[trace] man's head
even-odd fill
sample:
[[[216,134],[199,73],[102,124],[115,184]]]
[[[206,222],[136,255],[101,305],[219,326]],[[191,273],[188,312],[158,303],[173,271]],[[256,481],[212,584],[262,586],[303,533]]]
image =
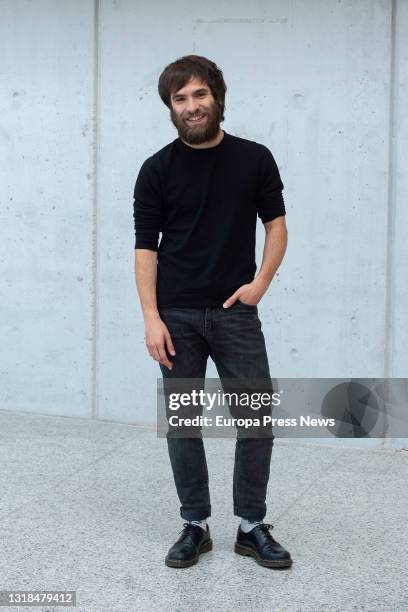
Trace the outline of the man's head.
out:
[[[170,110],[171,119],[178,131],[180,137],[186,142],[193,145],[201,144],[215,138],[219,132],[220,122],[224,120],[225,100],[226,87],[221,70],[211,61],[201,56],[189,55],[181,58],[166,67],[160,76],[158,86],[159,94],[162,100]],[[195,116],[198,120],[194,121]]]

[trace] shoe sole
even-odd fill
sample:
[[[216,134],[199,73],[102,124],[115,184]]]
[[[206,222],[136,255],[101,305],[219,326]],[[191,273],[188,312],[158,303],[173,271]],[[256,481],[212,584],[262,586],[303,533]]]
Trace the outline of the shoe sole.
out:
[[[275,560],[265,560],[260,557],[253,549],[249,548],[237,543],[235,543],[234,549],[236,553],[245,556],[250,556],[254,558],[258,564],[264,567],[273,568],[279,568],[290,567],[292,564],[292,559]]]
[[[200,544],[197,556],[192,559],[184,561],[182,560],[172,560],[165,557],[165,562],[166,566],[173,568],[184,568],[189,567],[198,563],[200,554],[207,552],[212,551],[213,543],[211,539]]]

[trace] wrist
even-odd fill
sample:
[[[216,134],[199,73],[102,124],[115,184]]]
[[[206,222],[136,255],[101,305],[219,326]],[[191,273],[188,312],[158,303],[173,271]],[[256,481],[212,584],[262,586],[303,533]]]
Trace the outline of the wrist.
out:
[[[150,311],[146,311],[143,313],[144,319],[145,324],[147,324],[157,321],[161,320],[158,310],[148,310]]]
[[[254,281],[257,286],[264,292],[267,290],[270,284],[272,279],[269,279],[268,277],[261,273],[260,273],[255,277]]]

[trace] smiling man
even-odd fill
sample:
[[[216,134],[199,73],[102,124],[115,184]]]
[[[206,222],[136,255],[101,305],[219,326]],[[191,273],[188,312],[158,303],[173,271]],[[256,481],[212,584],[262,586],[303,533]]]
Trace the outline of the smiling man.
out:
[[[287,243],[283,186],[275,160],[267,146],[226,133],[219,127],[224,118],[226,87],[222,72],[212,61],[198,55],[189,55],[169,64],[160,75],[158,87],[160,97],[170,111],[171,120],[178,132],[178,138],[145,160],[139,172],[134,190],[135,254],[135,277],[145,324],[145,339],[149,355],[160,364],[163,379],[204,379],[208,357],[213,359],[221,380],[241,378],[270,379],[269,365],[257,305],[267,290],[283,258]],[[270,534],[271,525],[263,522],[266,512],[266,497],[274,435],[259,437],[241,436],[237,434],[233,486],[233,511],[241,519],[235,544],[235,553],[253,557],[261,565],[267,567],[289,567],[292,562],[291,556]],[[184,525],[181,534],[166,555],[165,564],[176,569],[196,564],[202,553],[213,549],[207,520],[211,513],[208,470],[202,437],[168,437],[167,444]],[[262,263],[256,275],[255,244],[257,216],[264,223],[265,235]]]

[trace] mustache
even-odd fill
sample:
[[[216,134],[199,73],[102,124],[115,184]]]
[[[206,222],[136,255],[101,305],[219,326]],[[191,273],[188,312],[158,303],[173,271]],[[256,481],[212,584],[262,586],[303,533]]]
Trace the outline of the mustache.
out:
[[[198,116],[207,116],[207,113],[201,112],[200,113],[196,113],[192,115],[188,115],[186,118],[186,119],[190,119]]]

